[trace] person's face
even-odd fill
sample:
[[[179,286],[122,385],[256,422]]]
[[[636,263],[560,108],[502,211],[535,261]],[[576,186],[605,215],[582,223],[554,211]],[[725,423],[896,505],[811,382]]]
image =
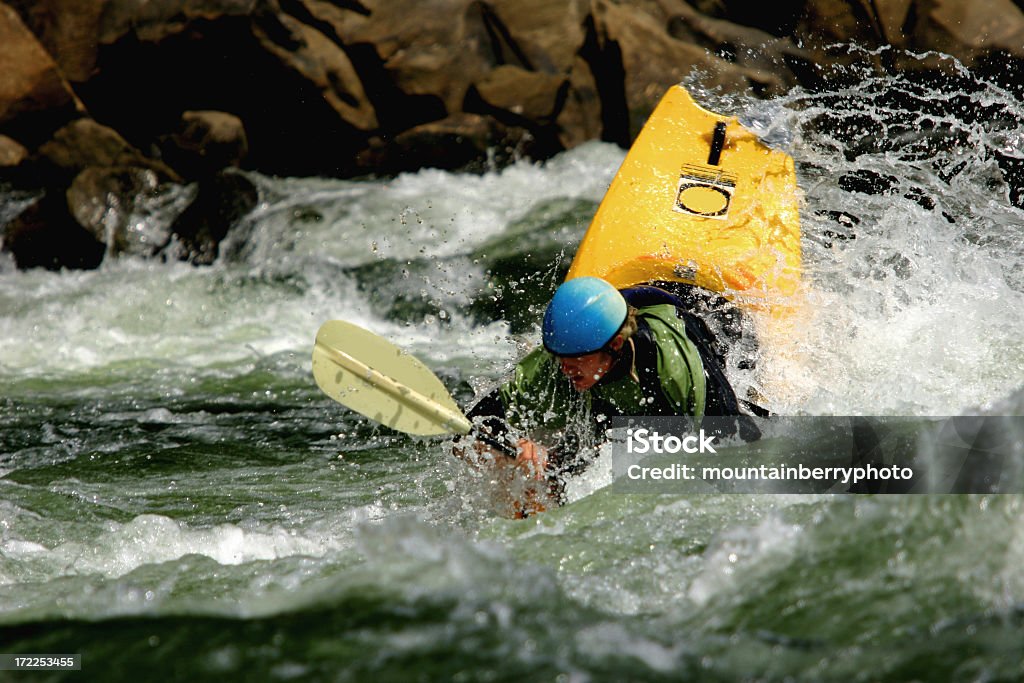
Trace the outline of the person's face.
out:
[[[604,349],[596,352],[576,357],[559,357],[558,360],[561,371],[569,380],[577,391],[584,391],[590,388],[600,380],[611,368],[614,362],[613,356]]]

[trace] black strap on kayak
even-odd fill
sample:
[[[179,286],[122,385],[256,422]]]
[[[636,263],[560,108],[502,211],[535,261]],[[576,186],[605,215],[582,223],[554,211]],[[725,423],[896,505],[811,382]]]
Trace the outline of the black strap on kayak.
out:
[[[721,154],[723,150],[725,142],[725,137],[727,124],[724,122],[716,122],[712,142],[707,162],[710,165],[715,166],[719,165]]]

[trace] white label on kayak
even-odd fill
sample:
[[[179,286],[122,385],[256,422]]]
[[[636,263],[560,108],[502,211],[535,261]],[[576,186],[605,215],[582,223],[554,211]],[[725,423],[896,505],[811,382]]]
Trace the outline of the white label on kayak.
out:
[[[706,218],[723,219],[727,217],[736,183],[736,176],[716,168],[688,165],[683,165],[677,189],[673,211]]]

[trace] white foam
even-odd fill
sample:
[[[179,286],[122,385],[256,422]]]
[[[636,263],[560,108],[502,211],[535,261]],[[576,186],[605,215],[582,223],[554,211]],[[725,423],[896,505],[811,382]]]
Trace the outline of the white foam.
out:
[[[705,553],[698,575],[691,582],[686,595],[699,606],[705,604],[720,592],[735,594],[739,591],[737,584],[737,574],[768,571],[776,564],[787,561],[801,536],[803,529],[797,525],[784,523],[774,515],[768,517],[758,524],[750,527],[735,527],[723,533]]]
[[[223,524],[205,528],[197,528],[161,515],[139,515],[126,524],[109,523],[107,531],[88,541],[70,541],[48,548],[37,542],[24,540],[8,540],[0,547],[10,560],[27,561],[29,555],[39,568],[43,562],[52,576],[96,574],[109,578],[121,577],[143,566],[178,560],[189,555],[202,555],[224,565],[238,565],[251,562],[298,556],[320,557],[351,546],[351,536],[338,531],[338,526],[325,524],[313,525],[300,531],[277,526],[247,528],[234,524]]]

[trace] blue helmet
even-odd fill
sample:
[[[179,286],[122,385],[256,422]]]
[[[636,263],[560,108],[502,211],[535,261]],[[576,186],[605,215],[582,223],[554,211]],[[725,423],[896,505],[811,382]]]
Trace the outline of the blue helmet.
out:
[[[627,303],[619,291],[609,283],[597,277],[579,277],[563,283],[556,291],[545,312],[542,329],[543,344],[548,351],[559,356],[580,356],[600,350],[611,341],[626,320],[628,309]]]

